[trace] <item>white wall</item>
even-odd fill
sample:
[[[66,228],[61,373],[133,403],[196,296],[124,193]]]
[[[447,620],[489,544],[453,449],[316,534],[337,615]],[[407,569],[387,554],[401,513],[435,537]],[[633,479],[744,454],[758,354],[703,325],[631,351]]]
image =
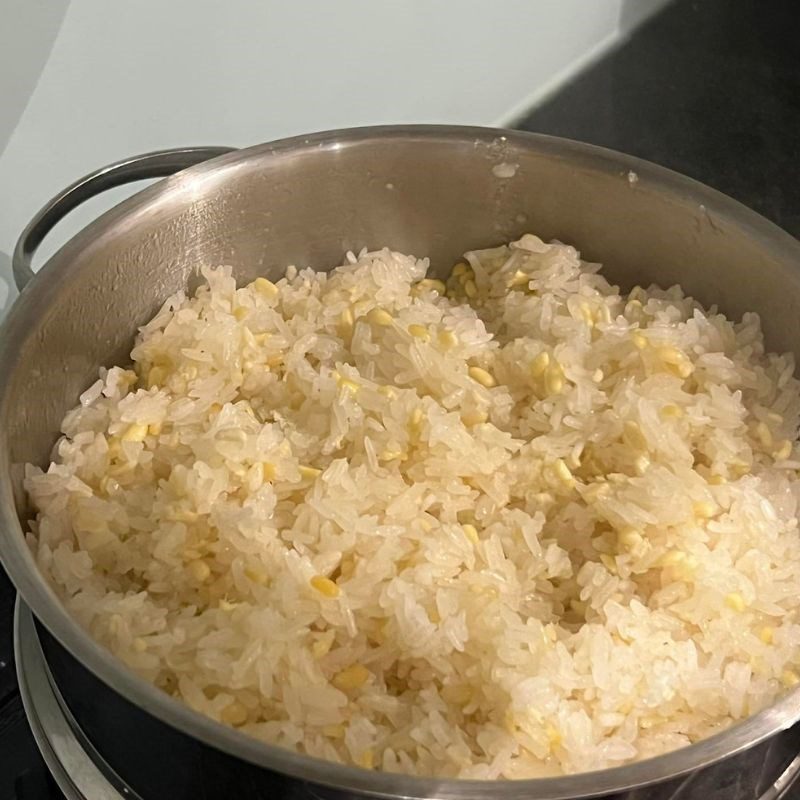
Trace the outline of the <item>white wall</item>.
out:
[[[0,275],[8,274],[9,253],[20,230],[45,200],[79,176],[103,164],[134,153],[183,144],[247,145],[297,133],[336,127],[397,122],[433,122],[493,124],[523,110],[526,100],[538,97],[618,38],[631,3],[640,17],[664,0],[305,0],[292,3],[275,0],[139,0],[130,3],[95,0],[0,0],[4,30],[0,40]],[[126,188],[78,212],[59,230],[61,241],[127,192]],[[52,252],[58,236],[44,248]]]

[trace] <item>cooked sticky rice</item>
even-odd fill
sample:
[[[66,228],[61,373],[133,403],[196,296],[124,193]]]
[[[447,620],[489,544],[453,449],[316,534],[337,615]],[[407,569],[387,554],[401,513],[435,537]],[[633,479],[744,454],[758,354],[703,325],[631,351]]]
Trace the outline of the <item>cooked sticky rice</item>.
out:
[[[137,335],[130,368],[105,367],[66,417],[47,472],[28,466],[25,484],[37,511],[28,539],[40,566],[80,625],[137,673],[198,711],[264,741],[324,759],[395,772],[469,778],[524,778],[599,769],[683,747],[753,714],[798,682],[800,579],[797,436],[800,393],[791,356],[766,353],[756,313],[733,322],[674,288],[638,287],[624,295],[571,247],[529,234],[507,246],[468,252],[443,281],[428,276],[429,261],[386,250],[352,255],[330,273],[290,267],[276,284],[264,277],[238,289],[229,266],[208,266],[194,295],[177,293]]]

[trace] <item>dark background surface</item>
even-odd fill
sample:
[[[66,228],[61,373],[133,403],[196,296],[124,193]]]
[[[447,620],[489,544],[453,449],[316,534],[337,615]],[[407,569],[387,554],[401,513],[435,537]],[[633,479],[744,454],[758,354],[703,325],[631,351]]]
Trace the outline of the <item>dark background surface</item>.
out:
[[[800,3],[791,0],[677,0],[634,33],[633,37],[519,122],[520,128],[594,143],[645,158],[691,176],[743,202],[800,237]],[[12,645],[13,589],[0,569],[0,800],[40,800],[61,796],[50,787],[24,718],[14,676]],[[790,796],[800,798],[800,789]]]
[[[790,0],[677,0],[638,30],[627,43],[571,83],[521,121],[517,127],[593,143],[644,158],[689,175],[739,200],[800,237],[800,3]]]

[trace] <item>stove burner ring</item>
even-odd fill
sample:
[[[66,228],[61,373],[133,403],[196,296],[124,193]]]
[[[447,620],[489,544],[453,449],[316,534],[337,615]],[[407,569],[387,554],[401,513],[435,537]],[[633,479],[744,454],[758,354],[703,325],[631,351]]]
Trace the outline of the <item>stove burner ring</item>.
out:
[[[141,800],[137,794],[121,780],[94,750],[73,718],[58,689],[53,682],[41,648],[31,613],[18,597],[14,615],[14,648],[19,689],[27,719],[38,747],[49,770],[67,800]]]

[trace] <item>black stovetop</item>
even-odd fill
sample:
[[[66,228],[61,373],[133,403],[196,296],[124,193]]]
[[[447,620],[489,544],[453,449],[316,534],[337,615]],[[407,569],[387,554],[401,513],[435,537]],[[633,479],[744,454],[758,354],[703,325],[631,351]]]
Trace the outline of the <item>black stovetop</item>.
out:
[[[800,14],[794,0],[677,0],[637,31],[632,38],[521,121],[517,127],[592,142],[655,161],[703,181],[753,208],[800,237],[800,47]],[[49,800],[62,797],[51,781],[27,725],[16,684],[12,646],[13,587],[0,568],[0,800]]]
[[[731,196],[800,238],[800,8],[794,0],[677,0],[637,31],[629,41],[523,119],[517,127],[597,144],[644,158],[690,176]]]
[[[13,629],[13,610],[15,594],[8,578],[0,567],[0,800],[62,800],[63,796],[55,785],[40,755],[26,720],[16,682],[12,643]]]

